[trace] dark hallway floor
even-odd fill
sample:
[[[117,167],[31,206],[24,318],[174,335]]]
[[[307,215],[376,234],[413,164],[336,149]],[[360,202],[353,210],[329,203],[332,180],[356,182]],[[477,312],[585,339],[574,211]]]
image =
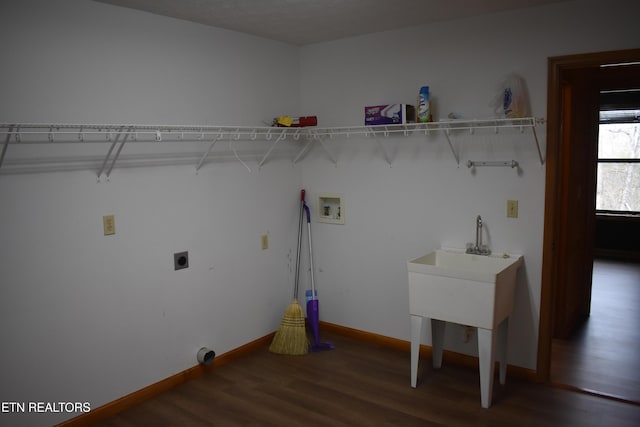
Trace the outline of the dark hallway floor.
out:
[[[565,384],[606,395],[640,403],[640,264],[608,260],[596,260],[594,263],[591,314],[588,320],[570,340],[554,340],[552,346],[551,381],[558,384]]]

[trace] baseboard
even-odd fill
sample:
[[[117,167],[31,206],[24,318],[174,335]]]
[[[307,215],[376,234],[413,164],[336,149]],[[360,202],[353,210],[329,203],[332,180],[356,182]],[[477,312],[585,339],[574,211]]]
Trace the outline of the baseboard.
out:
[[[214,363],[210,366],[206,367],[201,365],[197,365],[132,393],[59,424],[55,427],[80,427],[91,426],[97,422],[113,416],[127,409],[185,382],[199,377],[210,370],[218,368],[246,355],[250,354],[268,345],[273,340],[274,332],[221,355],[215,357]]]
[[[201,376],[209,370],[218,368],[237,359],[252,353],[267,346],[273,340],[274,332],[263,337],[216,357],[213,365],[209,367],[197,365],[179,373],[111,402],[57,425],[56,427],[80,427],[91,426],[97,422],[113,416],[127,409],[183,383]],[[319,326],[322,330],[351,338],[356,340],[406,352],[410,352],[410,342],[408,341],[321,321]],[[451,351],[443,350],[443,361],[452,364],[477,369],[479,358]],[[508,375],[536,383],[536,371],[508,364]],[[431,358],[431,346],[421,345],[420,350],[421,357]]]
[[[320,323],[321,329],[340,335],[381,346],[407,352],[410,352],[410,342],[408,341],[381,335],[372,333],[322,321]],[[477,369],[479,364],[478,357],[463,354],[451,351],[443,350],[443,362],[450,363],[456,365]],[[529,369],[512,365],[507,365],[507,375],[532,382],[537,382],[536,371]],[[430,358],[432,354],[431,346],[421,345],[420,350],[420,356]]]

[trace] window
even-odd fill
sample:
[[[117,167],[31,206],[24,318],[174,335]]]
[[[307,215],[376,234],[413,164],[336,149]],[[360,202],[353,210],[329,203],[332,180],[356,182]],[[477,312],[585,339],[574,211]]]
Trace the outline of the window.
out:
[[[616,109],[611,108],[611,104],[601,104],[598,147],[596,210],[600,213],[640,214],[640,103],[633,108],[621,108],[618,104]],[[633,96],[637,97],[640,92],[632,91]]]

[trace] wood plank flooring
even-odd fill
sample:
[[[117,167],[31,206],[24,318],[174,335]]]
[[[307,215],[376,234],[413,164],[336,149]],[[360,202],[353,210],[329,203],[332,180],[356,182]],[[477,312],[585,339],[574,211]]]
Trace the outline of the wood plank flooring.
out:
[[[421,359],[418,388],[414,389],[409,386],[409,353],[333,334],[322,333],[322,338],[335,344],[337,349],[303,356],[286,356],[270,354],[266,348],[213,370],[201,377],[183,384],[97,424],[103,427],[168,426],[477,426],[637,426],[640,422],[640,407],[511,378],[502,386],[496,381],[493,406],[487,410],[480,407],[479,377],[477,370],[443,363],[443,368],[433,371],[430,359]]]
[[[555,383],[564,384],[640,403],[640,264],[608,260],[595,260],[594,265],[591,314],[588,320],[570,340],[554,340],[552,346],[551,381]]]

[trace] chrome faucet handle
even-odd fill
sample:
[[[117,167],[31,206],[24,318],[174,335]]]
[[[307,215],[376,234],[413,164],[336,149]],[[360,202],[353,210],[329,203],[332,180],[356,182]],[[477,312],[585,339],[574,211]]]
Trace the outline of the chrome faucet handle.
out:
[[[474,247],[475,251],[475,253],[480,253],[480,249],[482,245],[482,229],[483,225],[482,223],[482,219],[480,215],[478,215],[476,219],[476,242]]]

